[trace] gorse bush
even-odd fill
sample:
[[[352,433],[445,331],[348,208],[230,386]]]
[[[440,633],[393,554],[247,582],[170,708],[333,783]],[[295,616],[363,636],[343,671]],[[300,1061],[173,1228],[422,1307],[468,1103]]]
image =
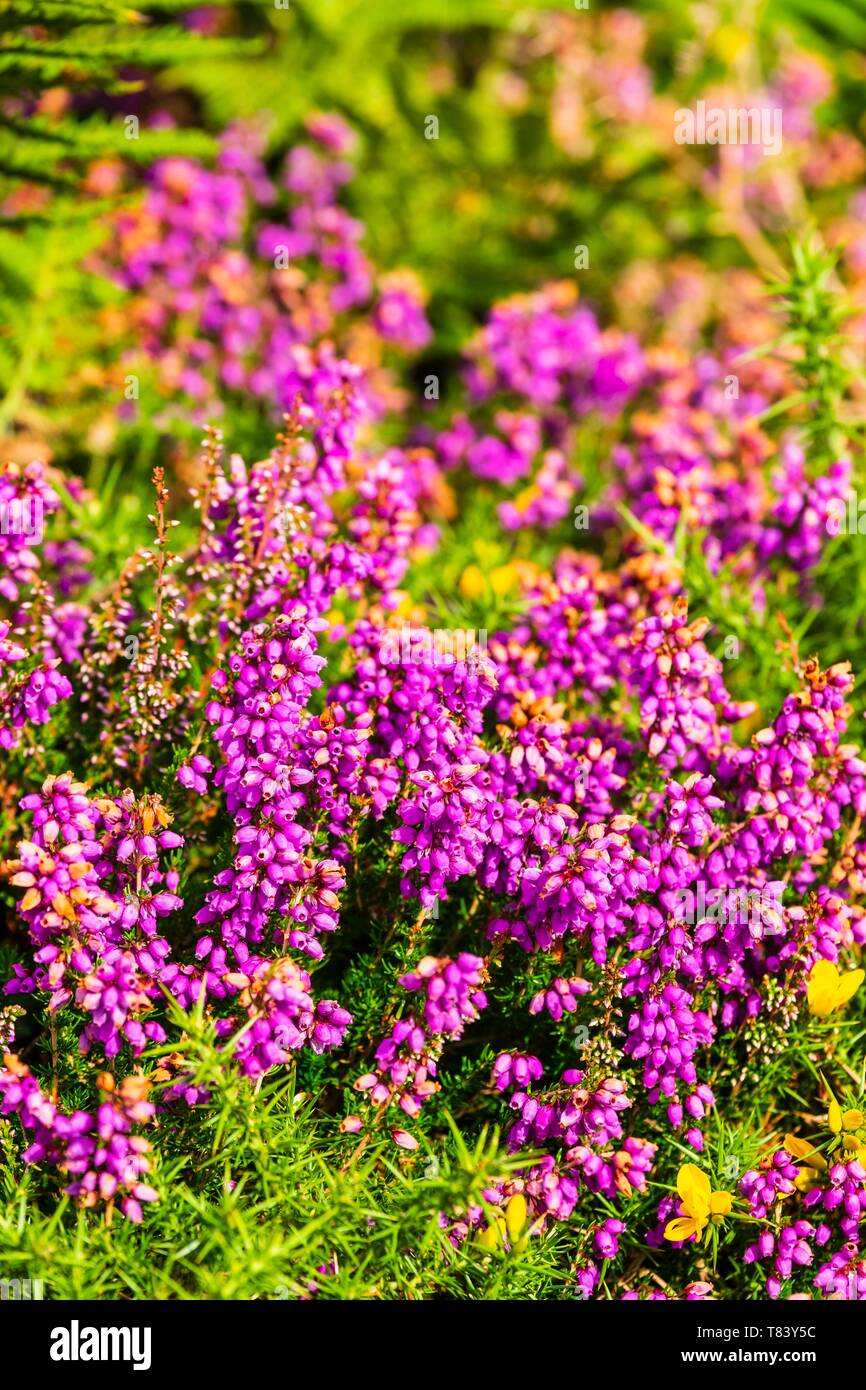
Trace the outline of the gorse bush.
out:
[[[443,35],[438,88],[482,109],[483,70],[514,112],[551,120],[538,159],[599,165],[594,191],[617,221],[664,150],[650,200],[677,189],[687,229],[663,228],[651,255],[624,255],[607,293],[581,292],[602,243],[589,231],[529,286],[518,268],[485,309],[425,270],[424,242],[395,247],[360,220],[376,101],[360,131],[313,100],[289,133],[238,120],[217,135],[212,162],[177,149],[140,169],[100,161],[86,175],[107,201],[105,230],[88,241],[85,272],[96,317],[77,334],[50,326],[7,397],[0,483],[0,746],[3,750],[0,1131],[2,1268],[47,1280],[53,1298],[864,1298],[859,1223],[866,1206],[866,1080],[862,1058],[866,776],[862,737],[859,501],[862,379],[860,141],[824,116],[836,98],[827,68],[781,41],[764,87],[732,32],[706,68],[694,46],[654,86],[639,16],[535,13],[510,28],[478,10],[479,33]],[[779,161],[750,147],[682,148],[672,138],[677,81],[696,93],[779,102],[787,134]],[[562,207],[554,182],[540,185],[553,215]],[[56,360],[75,363],[59,399]],[[556,215],[529,244],[556,240]],[[304,6],[300,42],[317,42]],[[587,100],[581,127],[569,84]]]

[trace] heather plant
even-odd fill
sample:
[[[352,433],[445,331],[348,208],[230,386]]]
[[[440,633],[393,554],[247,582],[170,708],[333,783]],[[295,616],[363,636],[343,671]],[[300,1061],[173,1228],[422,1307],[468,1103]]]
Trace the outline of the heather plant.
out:
[[[562,273],[512,277],[468,325],[466,301],[443,311],[443,281],[427,290],[417,241],[401,266],[361,218],[369,135],[313,101],[282,144],[241,110],[219,135],[214,162],[176,154],[135,175],[118,165],[90,170],[103,192],[126,189],[87,271],[116,309],[82,375],[108,424],[101,448],[68,445],[68,419],[41,429],[19,380],[0,466],[0,896],[4,917],[0,948],[0,1265],[72,1298],[861,1299],[866,1281],[859,1225],[866,1204],[866,1075],[862,1055],[866,761],[862,753],[860,531],[847,525],[862,480],[859,285],[838,245],[831,204],[860,173],[858,138],[834,142],[822,109],[834,90],[824,64],[781,46],[767,80],[732,63],[739,91],[780,105],[791,139],[777,168],[767,151],[680,147],[673,139],[673,78],[652,72],[643,18],[543,13],[481,46],[505,93],[549,113],[551,145],[572,160],[604,163],[604,132],[626,157],[642,120],[713,249],[706,314],[677,316],[679,343],[648,295],[640,313]],[[713,69],[692,49],[675,79],[717,101]],[[589,100],[586,129],[569,121],[570,74]],[[795,209],[815,186],[814,225],[800,226]],[[206,13],[187,22],[206,31],[224,21]]]

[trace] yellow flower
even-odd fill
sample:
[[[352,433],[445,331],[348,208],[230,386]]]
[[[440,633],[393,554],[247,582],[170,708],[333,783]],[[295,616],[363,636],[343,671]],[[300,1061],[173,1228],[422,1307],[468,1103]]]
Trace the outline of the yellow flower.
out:
[[[831,1099],[828,1109],[827,1120],[828,1126],[833,1134],[839,1136],[839,1143],[849,1154],[854,1153],[861,1162],[864,1150],[863,1139],[856,1132],[864,1127],[864,1114],[858,1109],[848,1109],[843,1112],[840,1105],[835,1099]]]
[[[712,1191],[709,1177],[694,1164],[684,1164],[678,1172],[677,1188],[681,1201],[681,1215],[668,1222],[664,1231],[665,1240],[678,1241],[686,1240],[693,1235],[699,1240],[710,1221],[719,1222],[731,1212],[733,1196],[725,1191]]]
[[[394,616],[408,619],[410,615],[413,604],[412,596],[406,590],[396,589],[392,596],[397,602],[393,610]]]
[[[505,1210],[506,1229],[510,1240],[519,1244],[519,1238],[523,1232],[526,1224],[528,1209],[525,1197],[521,1194],[514,1194],[507,1204]]]
[[[744,27],[727,24],[719,27],[711,37],[711,46],[716,56],[726,63],[734,63],[745,49],[750,45],[751,39],[750,31]]]
[[[477,1234],[476,1239],[478,1245],[484,1250],[493,1251],[501,1244],[504,1233],[504,1221],[498,1216],[491,1220],[487,1226]]]
[[[526,1248],[529,1233],[524,1230],[527,1221],[528,1209],[525,1197],[519,1193],[513,1195],[504,1208],[504,1214],[500,1211],[494,1212],[486,1228],[478,1233],[476,1241],[485,1250],[492,1251],[507,1243],[515,1252],[522,1252]]]
[[[495,594],[502,595],[518,587],[520,580],[519,572],[515,563],[507,563],[493,569],[490,574],[490,583]]]
[[[784,1134],[783,1147],[795,1158],[805,1160],[809,1166],[817,1170],[824,1170],[827,1166],[827,1162],[811,1143],[790,1134]]]
[[[821,958],[813,966],[809,976],[807,994],[808,1005],[811,1013],[820,1018],[826,1017],[839,1008],[845,1005],[852,997],[866,977],[864,970],[856,968],[841,977],[834,963]]]
[[[486,585],[483,573],[479,566],[475,564],[471,564],[463,571],[459,583],[460,592],[464,598],[471,599],[482,597],[486,591]]]
[[[536,499],[539,495],[539,489],[533,485],[523,489],[517,494],[512,499],[515,509],[522,514],[527,511],[530,506]]]
[[[801,1192],[807,1192],[818,1182],[818,1173],[827,1168],[827,1161],[814,1147],[811,1143],[790,1134],[784,1134],[783,1146],[794,1158],[803,1160],[804,1166],[800,1169],[797,1177],[794,1181],[795,1188]]]

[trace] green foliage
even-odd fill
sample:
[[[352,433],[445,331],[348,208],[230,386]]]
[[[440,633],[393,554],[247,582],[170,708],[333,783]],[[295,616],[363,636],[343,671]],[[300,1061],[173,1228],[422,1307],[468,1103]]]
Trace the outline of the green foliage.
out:
[[[181,6],[157,5],[138,10],[112,0],[81,4],[72,0],[5,0],[0,5],[0,198],[5,198],[19,180],[74,188],[87,161],[112,154],[143,160],[172,151],[203,155],[213,147],[202,132],[132,138],[121,114],[114,116],[104,110],[83,121],[69,103],[76,99],[127,95],[131,98],[143,87],[141,78],[123,74],[156,70],[171,64],[218,60],[223,52],[237,52],[238,43],[222,45],[166,21],[165,11]],[[64,95],[55,103],[45,101],[62,88]]]
[[[108,204],[81,189],[83,177],[93,161],[114,157],[142,164],[171,154],[208,159],[216,147],[211,135],[198,127],[148,130],[146,118],[138,115],[143,75],[180,62],[188,69],[205,60],[218,66],[223,56],[256,50],[254,40],[205,38],[166,20],[171,10],[184,8],[174,0],[137,10],[113,0],[0,0],[0,398],[0,430],[11,425],[47,429],[40,402],[55,396],[99,336],[95,313],[110,297],[110,287],[89,274],[87,258],[104,233],[101,222]],[[70,321],[83,331],[69,334]]]
[[[439,1215],[484,1205],[484,1190],[527,1161],[527,1154],[506,1155],[496,1131],[459,1114],[461,1095],[483,1086],[488,1057],[446,1076],[437,1118],[416,1154],[396,1150],[387,1135],[364,1142],[338,1135],[336,1119],[322,1113],[290,1073],[267,1078],[257,1092],[227,1067],[202,1019],[186,1014],[182,1049],[194,1076],[211,1090],[209,1106],[189,1111],[175,1107],[156,1122],[161,1159],[156,1178],[163,1200],[149,1208],[143,1227],[75,1210],[41,1169],[21,1165],[18,1126],[0,1126],[0,1268],[5,1278],[44,1279],[46,1298],[295,1299],[311,1296],[328,1299],[574,1299],[573,1269],[586,1244],[579,1221],[559,1225],[521,1248],[484,1250],[473,1240],[456,1249],[447,1239]],[[829,1149],[824,1085],[845,1105],[863,1105],[862,1044],[866,1029],[862,1004],[848,1026],[840,1031],[810,1018],[778,1036],[772,1047],[722,1056],[712,1083],[719,1100],[702,1165],[720,1189],[731,1190],[769,1145],[789,1131]],[[683,1251],[647,1249],[642,1234],[655,1225],[658,1200],[675,1184],[677,1163],[693,1161],[693,1152],[659,1127],[647,1137],[663,1139],[668,1162],[644,1195],[633,1194],[624,1211],[610,1206],[609,1215],[626,1217],[625,1257],[617,1262],[635,1284],[680,1288]],[[746,1219],[739,1202],[705,1258],[718,1297],[764,1297],[760,1270],[744,1268],[739,1256]],[[602,1283],[601,1297],[618,1297],[615,1283]]]

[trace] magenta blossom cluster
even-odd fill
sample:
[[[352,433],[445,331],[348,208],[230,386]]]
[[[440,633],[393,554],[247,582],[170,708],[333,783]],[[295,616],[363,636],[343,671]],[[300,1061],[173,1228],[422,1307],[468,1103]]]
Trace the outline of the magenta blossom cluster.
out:
[[[764,1229],[744,1253],[745,1263],[765,1266],[767,1296],[775,1299],[811,1287],[812,1295],[844,1300],[862,1300],[865,1291],[860,1226],[866,1212],[866,1169],[858,1156],[828,1163],[819,1155],[808,1154],[801,1167],[786,1149],[779,1149],[743,1177],[739,1186],[753,1217],[766,1218],[772,1210],[782,1211],[779,1227]],[[782,1208],[773,1205],[780,1199],[785,1199]]]
[[[139,341],[164,394],[185,400],[202,421],[219,413],[223,391],[243,392],[278,412],[292,408],[298,396],[314,408],[336,390],[351,398],[356,418],[370,418],[396,399],[380,364],[385,348],[412,353],[425,347],[431,337],[419,281],[408,271],[377,274],[362,247],[364,227],[341,206],[339,194],[355,173],[349,158],[357,138],[338,115],[314,115],[306,122],[309,141],[290,148],[276,183],[265,169],[263,136],[255,127],[237,126],[226,132],[214,170],[182,157],[161,160],[149,171],[143,202],[119,216],[114,257],[102,269],[131,293]],[[348,362],[334,347],[334,340],[345,334],[355,318],[362,318],[368,342],[368,371]]]
[[[73,1003],[86,1018],[78,1041],[83,1052],[97,1045],[108,1058],[116,1056],[125,1040],[136,1055],[150,1042],[161,1042],[166,1037],[162,1025],[151,1017],[171,952],[163,932],[162,921],[183,906],[177,892],[178,872],[160,867],[160,854],[182,846],[182,838],[168,827],[171,818],[155,796],[138,800],[130,790],[117,797],[88,797],[87,787],[68,775],[48,778],[41,791],[22,798],[22,807],[32,818],[31,839],[19,843],[18,858],[7,866],[13,885],[25,889],[20,906],[34,948],[33,967],[16,964],[6,994],[43,994],[52,1014]]]
[[[151,1122],[156,1107],[147,1099],[148,1084],[145,1078],[130,1075],[116,1087],[111,1074],[101,1073],[98,1083],[105,1097],[94,1113],[78,1110],[66,1115],[42,1092],[36,1079],[18,1058],[7,1054],[0,1069],[0,1115],[17,1115],[29,1142],[24,1154],[25,1161],[55,1166],[68,1180],[64,1190],[86,1209],[103,1202],[109,1209],[116,1204],[124,1216],[135,1223],[142,1222],[142,1204],[159,1200],[159,1193],[145,1180],[151,1169],[151,1145],[142,1135],[133,1132],[133,1127]]]

